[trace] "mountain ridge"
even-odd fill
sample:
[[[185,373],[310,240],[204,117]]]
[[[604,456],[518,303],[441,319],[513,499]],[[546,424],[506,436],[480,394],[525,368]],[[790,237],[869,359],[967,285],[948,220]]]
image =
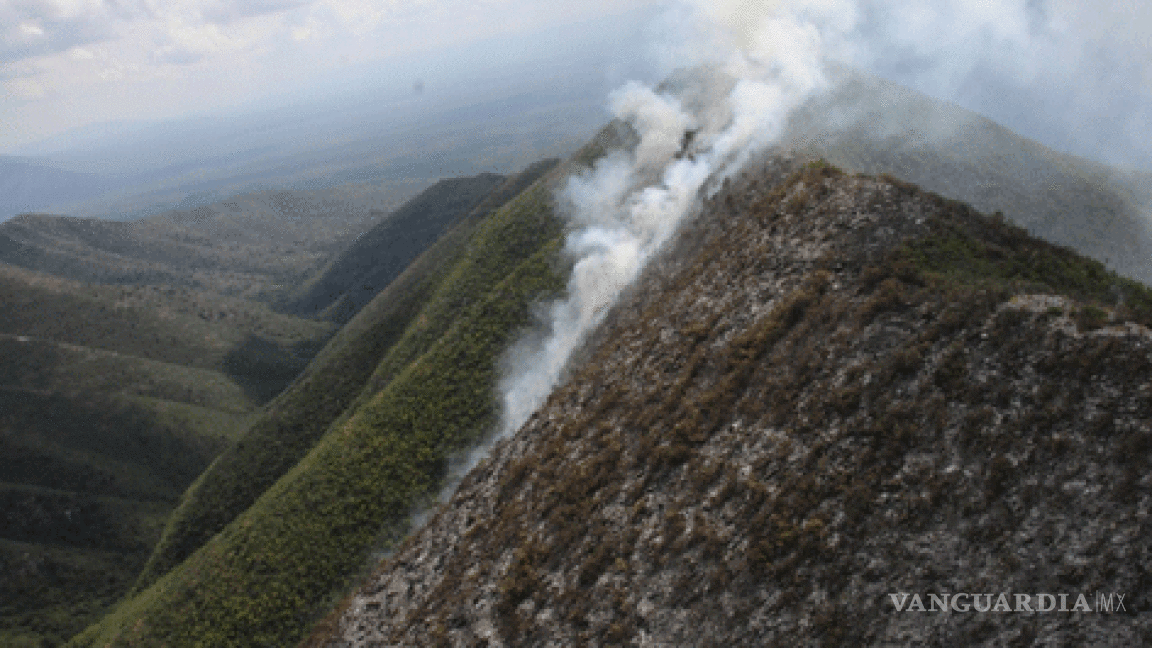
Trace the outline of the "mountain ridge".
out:
[[[349,648],[373,645],[623,645],[844,645],[941,642],[986,645],[1061,639],[1087,645],[1135,644],[1152,636],[1152,625],[1133,616],[909,615],[893,611],[887,592],[1070,592],[1128,591],[1129,611],[1146,607],[1147,562],[1131,559],[1148,551],[1147,488],[1152,397],[1135,378],[1152,370],[1152,292],[1068,251],[1031,238],[1024,231],[893,178],[848,176],[820,162],[803,168],[779,160],[752,167],[713,197],[607,319],[589,358],[514,437],[500,443],[449,499],[305,645]],[[1096,488],[1092,501],[1065,494]]]
[[[311,625],[356,578],[374,552],[389,545],[408,528],[410,509],[433,496],[446,475],[448,458],[485,434],[495,415],[492,399],[499,354],[509,337],[529,322],[529,302],[558,289],[560,224],[552,213],[551,188],[572,166],[562,164],[484,218],[463,221],[351,320],[344,335],[337,335],[317,357],[318,376],[351,359],[367,361],[370,374],[360,385],[355,382],[302,435],[304,456],[281,475],[273,471],[273,485],[255,494],[255,502],[177,565],[121,603],[106,617],[70,641],[78,646],[137,641],[292,644],[300,639]],[[294,388],[313,392],[296,406],[314,407],[332,388],[304,377]],[[363,354],[365,341],[381,331],[388,335],[382,357]],[[185,612],[194,604],[199,621],[189,627]],[[250,449],[282,451],[280,446],[254,443]],[[311,530],[304,534],[285,534],[285,525]],[[209,582],[200,578],[206,571],[215,575]]]
[[[837,85],[826,96],[821,94],[790,116],[783,141],[786,145],[855,173],[890,174],[991,213],[998,211],[1036,236],[1072,247],[1122,273],[1152,284],[1152,197],[1148,174],[1130,173],[1102,163],[1052,149],[958,106],[926,97],[900,85],[856,71],[836,70]]]
[[[958,394],[967,442],[999,441],[982,408],[1013,415],[1011,391],[962,390],[963,377],[990,382],[979,362],[1006,364],[1004,353],[977,335],[1000,331],[1020,337],[1048,370],[1072,372],[1052,406],[1079,424],[1088,415],[1069,404],[1084,380],[1043,345],[1072,330],[1068,363],[1095,362],[1119,373],[1122,347],[1092,346],[1139,335],[1149,316],[1146,290],[1067,250],[1037,242],[999,216],[978,217],[970,207],[921,191],[896,177],[961,178],[948,193],[982,196],[1019,222],[1021,205],[1053,203],[1065,195],[1020,181],[1038,168],[1080,179],[1088,190],[1077,204],[1044,213],[1094,241],[1122,240],[1141,251],[1124,200],[1094,166],[1058,158],[985,160],[981,151],[939,152],[909,131],[889,138],[857,137],[850,130],[802,143],[795,159],[776,160],[733,178],[713,197],[701,193],[705,211],[649,269],[570,365],[577,380],[602,366],[603,386],[560,389],[553,399],[571,399],[528,423],[537,433],[572,413],[538,463],[498,459],[510,480],[492,487],[493,463],[483,464],[461,488],[482,498],[463,507],[512,513],[477,523],[433,503],[459,455],[490,432],[496,420],[500,355],[533,320],[533,303],[556,295],[571,261],[561,251],[567,226],[556,214],[557,190],[612,149],[626,157],[639,132],[616,120],[567,162],[527,170],[499,185],[493,179],[440,222],[439,236],[402,271],[373,275],[384,264],[376,244],[343,248],[378,265],[345,273],[313,311],[345,325],[320,348],[301,349],[313,361],[247,425],[247,432],[186,490],[128,597],[74,639],[71,645],[289,645],[304,637],[383,552],[391,551],[424,519],[409,514],[432,506],[433,524],[398,549],[402,553],[460,527],[472,530],[458,545],[474,548],[485,575],[455,569],[441,582],[416,558],[387,576],[386,591],[425,581],[443,593],[442,601],[419,600],[428,590],[377,599],[379,590],[344,600],[350,615],[381,605],[417,620],[392,636],[416,645],[446,641],[612,643],[658,630],[673,643],[696,643],[698,628],[711,627],[734,642],[786,638],[706,625],[730,610],[701,608],[690,573],[648,588],[649,604],[627,598],[628,547],[614,544],[637,530],[598,516],[598,490],[618,485],[612,456],[662,479],[689,464],[753,509],[766,503],[774,484],[741,478],[746,466],[700,464],[698,452],[727,416],[765,399],[777,409],[813,402],[812,413],[799,412],[794,447],[805,447],[828,421],[841,426],[843,446],[817,443],[812,453],[836,455],[836,475],[803,468],[832,484],[851,471],[841,451],[865,446],[884,459],[863,473],[885,472],[926,440],[911,429],[939,424],[915,416],[939,411],[939,399],[909,404],[868,384]],[[719,528],[696,524],[701,484],[686,469],[669,492],[645,495],[664,508],[677,497],[684,520],[646,517],[650,556],[666,549],[697,561],[700,545],[726,560],[705,574],[719,590],[746,573],[800,578],[789,568],[825,551],[827,538],[852,531],[831,510],[856,510],[887,491],[871,480],[845,501],[806,482],[779,480],[787,520],[757,515],[751,537],[737,534],[748,519]],[[1006,467],[1036,449],[1026,442],[972,463],[973,483],[957,485],[976,506],[993,502],[996,520],[1014,520],[994,496],[1019,494]],[[332,616],[318,626],[313,641],[326,642],[339,629],[354,643],[385,632],[386,620]],[[816,615],[781,607],[797,624],[826,629],[846,624],[851,608],[822,606]],[[200,226],[226,213],[198,208],[167,218],[194,240]],[[1039,435],[1042,454],[1057,447],[1085,448],[1101,429],[1076,427],[1066,443]],[[617,384],[602,350],[633,344],[620,358],[641,370]],[[569,560],[550,551],[551,538],[519,532],[540,522],[575,550]],[[1111,201],[1117,228],[1096,229],[1090,205],[1101,196]],[[609,538],[602,546],[551,515],[557,509]],[[843,175],[820,158],[892,173],[878,177]],[[275,350],[256,338],[244,347],[255,367]],[[602,576],[616,584],[587,606],[573,591],[601,587]],[[1146,404],[1118,379],[1106,383],[1138,411]],[[345,297],[358,284],[383,289],[365,304]],[[567,589],[561,601],[537,587],[544,574]],[[694,610],[697,628],[680,626],[668,606]],[[731,428],[724,438],[756,449],[765,442]],[[985,137],[1002,150],[1022,139],[999,131]],[[1130,474],[1129,466],[1087,453],[1095,465]],[[637,453],[618,435],[621,420],[641,442]],[[1009,180],[982,195],[980,181],[998,173]],[[324,275],[316,264],[289,277],[289,283]],[[792,430],[774,429],[768,441],[782,448]],[[285,294],[257,288],[240,294],[268,300]],[[565,465],[557,443],[588,461]],[[1124,447],[1140,453],[1143,441],[1125,431]],[[686,592],[684,601],[656,596],[668,587]],[[716,270],[708,282],[691,275],[697,265]],[[791,458],[763,454],[753,469]],[[746,391],[761,379],[772,388],[754,397]],[[460,598],[473,594],[481,607],[469,613]],[[868,358],[845,347],[857,334]],[[677,157],[697,154],[687,136]],[[641,623],[641,608],[653,610],[657,621]],[[839,356],[820,357],[814,339]],[[1131,412],[1119,410],[1118,420],[1131,427]],[[662,350],[647,361],[635,350]],[[691,317],[666,312],[679,303]],[[1145,486],[1124,476],[1129,492]],[[623,402],[641,414],[619,413]],[[971,342],[971,357],[956,351]]]

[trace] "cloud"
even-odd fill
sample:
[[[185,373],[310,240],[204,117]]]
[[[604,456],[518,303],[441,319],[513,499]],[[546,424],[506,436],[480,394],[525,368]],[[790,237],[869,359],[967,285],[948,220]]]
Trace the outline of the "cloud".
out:
[[[47,95],[47,91],[45,87],[34,78],[24,77],[16,77],[8,80],[3,83],[5,91],[10,93],[17,99],[26,101],[38,99],[42,98]]]
[[[170,45],[167,45],[153,50],[150,56],[150,61],[155,64],[166,65],[175,65],[179,66],[195,64],[205,58],[205,53],[202,51],[197,51],[193,49]]]
[[[209,22],[217,24],[228,24],[242,19],[284,12],[314,4],[315,0],[243,0],[238,2],[230,0],[213,2],[202,7],[200,11],[203,18]]]
[[[40,26],[33,22],[24,22],[19,25],[19,28],[23,35],[28,36],[35,37],[44,36],[44,31]]]
[[[0,3],[0,58],[10,62],[67,51],[73,47],[101,41],[115,36],[116,32],[109,23],[107,12],[100,3],[84,2],[58,2],[42,0],[34,0],[29,2],[11,3]]]
[[[178,0],[160,3],[153,0],[22,0],[18,2],[0,2],[0,59],[11,62],[60,54],[80,46],[89,46],[109,41],[131,41],[134,32],[166,31],[171,27],[185,31],[216,25],[229,25],[245,19],[285,12],[313,4],[315,0]],[[158,63],[177,62],[183,64],[202,56],[204,52],[191,47],[160,49],[150,53],[151,60]]]
[[[700,47],[703,35],[713,43],[744,48],[752,59],[805,61],[806,51],[778,45],[757,35],[781,13],[802,17],[809,37],[804,42],[820,49],[827,58],[858,67],[985,115],[1014,130],[1052,146],[1115,164],[1152,168],[1152,144],[1146,135],[1152,112],[1152,3],[1086,3],[1073,0],[936,0],[928,4],[898,0],[799,0],[772,2],[753,0],[717,0],[674,3],[659,30],[667,39],[660,49],[668,58],[667,68],[707,61],[715,46]]]
[[[1054,146],[1115,163],[1152,167],[1152,150],[1141,130],[1152,118],[1152,3],[1085,3],[1066,0],[947,0],[930,4],[879,0],[860,1],[860,21],[849,36],[854,50],[844,58],[885,76],[986,115],[1023,134],[1043,140]]]

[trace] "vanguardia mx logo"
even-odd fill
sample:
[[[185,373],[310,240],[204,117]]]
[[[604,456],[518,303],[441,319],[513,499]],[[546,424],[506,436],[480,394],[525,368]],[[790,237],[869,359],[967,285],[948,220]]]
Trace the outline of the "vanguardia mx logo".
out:
[[[1089,598],[1082,593],[1073,594],[1063,593],[972,593],[938,594],[930,593],[923,597],[918,593],[899,592],[887,594],[897,612],[955,612],[959,613],[980,612],[1027,612],[1038,613],[1061,612],[1108,613],[1127,612],[1124,602],[1126,594],[1115,592],[1096,592],[1091,606]]]

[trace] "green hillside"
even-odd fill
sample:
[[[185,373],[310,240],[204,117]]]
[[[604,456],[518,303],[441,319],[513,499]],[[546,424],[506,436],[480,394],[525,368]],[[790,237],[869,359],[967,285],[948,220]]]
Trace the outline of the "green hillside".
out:
[[[138,581],[138,588],[145,586],[180,562],[256,501],[259,496],[307,453],[337,417],[349,409],[360,394],[374,394],[387,379],[369,382],[380,363],[400,340],[407,336],[406,348],[422,353],[453,319],[449,312],[437,316],[438,329],[418,342],[407,332],[417,315],[429,316],[422,312],[445,278],[452,272],[479,225],[495,206],[486,201],[435,243],[359,313],[326,346],[292,386],[267,406],[246,432],[242,441],[224,452],[198,482],[188,492],[167,526],[166,531]],[[505,185],[522,186],[524,177],[539,177],[532,167],[508,180]],[[489,194],[512,197],[497,190]],[[463,184],[466,194],[474,188]],[[434,186],[435,194],[448,201]]]
[[[461,218],[505,180],[501,175],[487,173],[472,177],[443,179],[384,218],[375,226],[359,235],[348,248],[334,258],[302,287],[300,296],[287,306],[290,311],[313,316],[327,309],[339,300],[351,302],[335,320],[344,324],[405,268],[455,221]]]
[[[184,491],[223,449],[238,437],[259,405],[290,382],[332,330],[331,325],[272,312],[266,305],[185,289],[156,286],[107,286],[83,283],[0,264],[0,572],[0,646],[56,645],[92,622],[127,591],[158,541],[164,522]]]
[[[222,372],[137,357],[105,350],[10,334],[0,334],[0,388],[74,394],[95,393],[99,392],[150,398],[236,414],[250,411],[258,404],[247,396],[243,388]]]
[[[409,209],[411,202],[388,217],[385,221],[368,232],[351,248],[334,262],[329,271],[343,266],[349,280],[334,300],[324,307],[321,317],[341,324],[346,323],[384,287],[388,285],[412,260],[435,240],[431,235],[438,236],[465,217],[476,218],[486,215],[506,203],[554,167],[557,160],[546,160],[531,165],[522,172],[509,177],[493,188],[477,203],[470,204],[470,211],[461,209],[466,203],[461,200],[446,200],[444,205],[423,206],[418,210]],[[326,281],[334,274],[326,272],[323,277]]]
[[[306,279],[353,239],[425,186],[425,181],[393,181],[348,185],[310,191],[274,190],[238,194],[225,200],[188,209],[170,211],[127,222],[44,214],[24,214],[0,223],[0,262],[75,280],[134,286],[145,284],[174,286],[254,299],[270,299]]]
[[[182,288],[151,286],[108,286],[82,283],[0,264],[0,334],[55,342],[128,356],[135,358],[221,372],[248,391],[251,398],[263,401],[280,391],[300,372],[334,329],[333,325],[274,312],[264,304]]]
[[[557,292],[563,281],[558,252],[562,229],[552,213],[551,188],[573,168],[563,164],[496,211],[463,221],[432,246],[331,340],[300,379],[271,404],[266,415],[190,489],[141,578],[141,590],[71,642],[77,646],[156,644],[220,646],[292,645],[328,610],[368,563],[371,554],[388,546],[408,527],[410,513],[440,488],[450,455],[474,444],[492,426],[496,413],[494,394],[498,358],[506,344],[529,319],[529,303]],[[608,145],[614,131],[606,131],[582,156],[585,160]]]
[[[116,395],[97,392],[58,392],[5,385],[0,387],[0,575],[0,646],[41,645],[40,640],[62,641],[90,623],[127,590],[157,540],[164,520],[186,487],[242,428],[247,414],[137,395]]]

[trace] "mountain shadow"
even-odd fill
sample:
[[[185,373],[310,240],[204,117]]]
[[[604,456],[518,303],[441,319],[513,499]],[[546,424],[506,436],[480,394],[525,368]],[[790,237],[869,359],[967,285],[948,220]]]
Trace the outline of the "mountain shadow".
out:
[[[268,402],[294,380],[307,365],[316,349],[307,344],[301,349],[303,353],[297,354],[296,350],[255,334],[248,334],[242,342],[232,347],[222,359],[222,371],[243,388],[246,395],[255,402]]]
[[[301,295],[287,305],[288,311],[311,316],[320,315],[341,324],[347,322],[410,264],[414,259],[443,234],[448,227],[466,215],[508,179],[496,174],[483,174],[473,177],[441,180],[391,214],[378,214],[382,219],[380,223],[358,236],[348,249],[334,259],[306,285]]]
[[[154,403],[96,393],[57,393],[4,386],[0,390],[0,643],[7,646],[57,645],[93,621],[128,588],[158,539],[163,522],[181,493],[206,466],[225,443],[227,432],[223,425],[214,439],[178,418],[163,417]]]

